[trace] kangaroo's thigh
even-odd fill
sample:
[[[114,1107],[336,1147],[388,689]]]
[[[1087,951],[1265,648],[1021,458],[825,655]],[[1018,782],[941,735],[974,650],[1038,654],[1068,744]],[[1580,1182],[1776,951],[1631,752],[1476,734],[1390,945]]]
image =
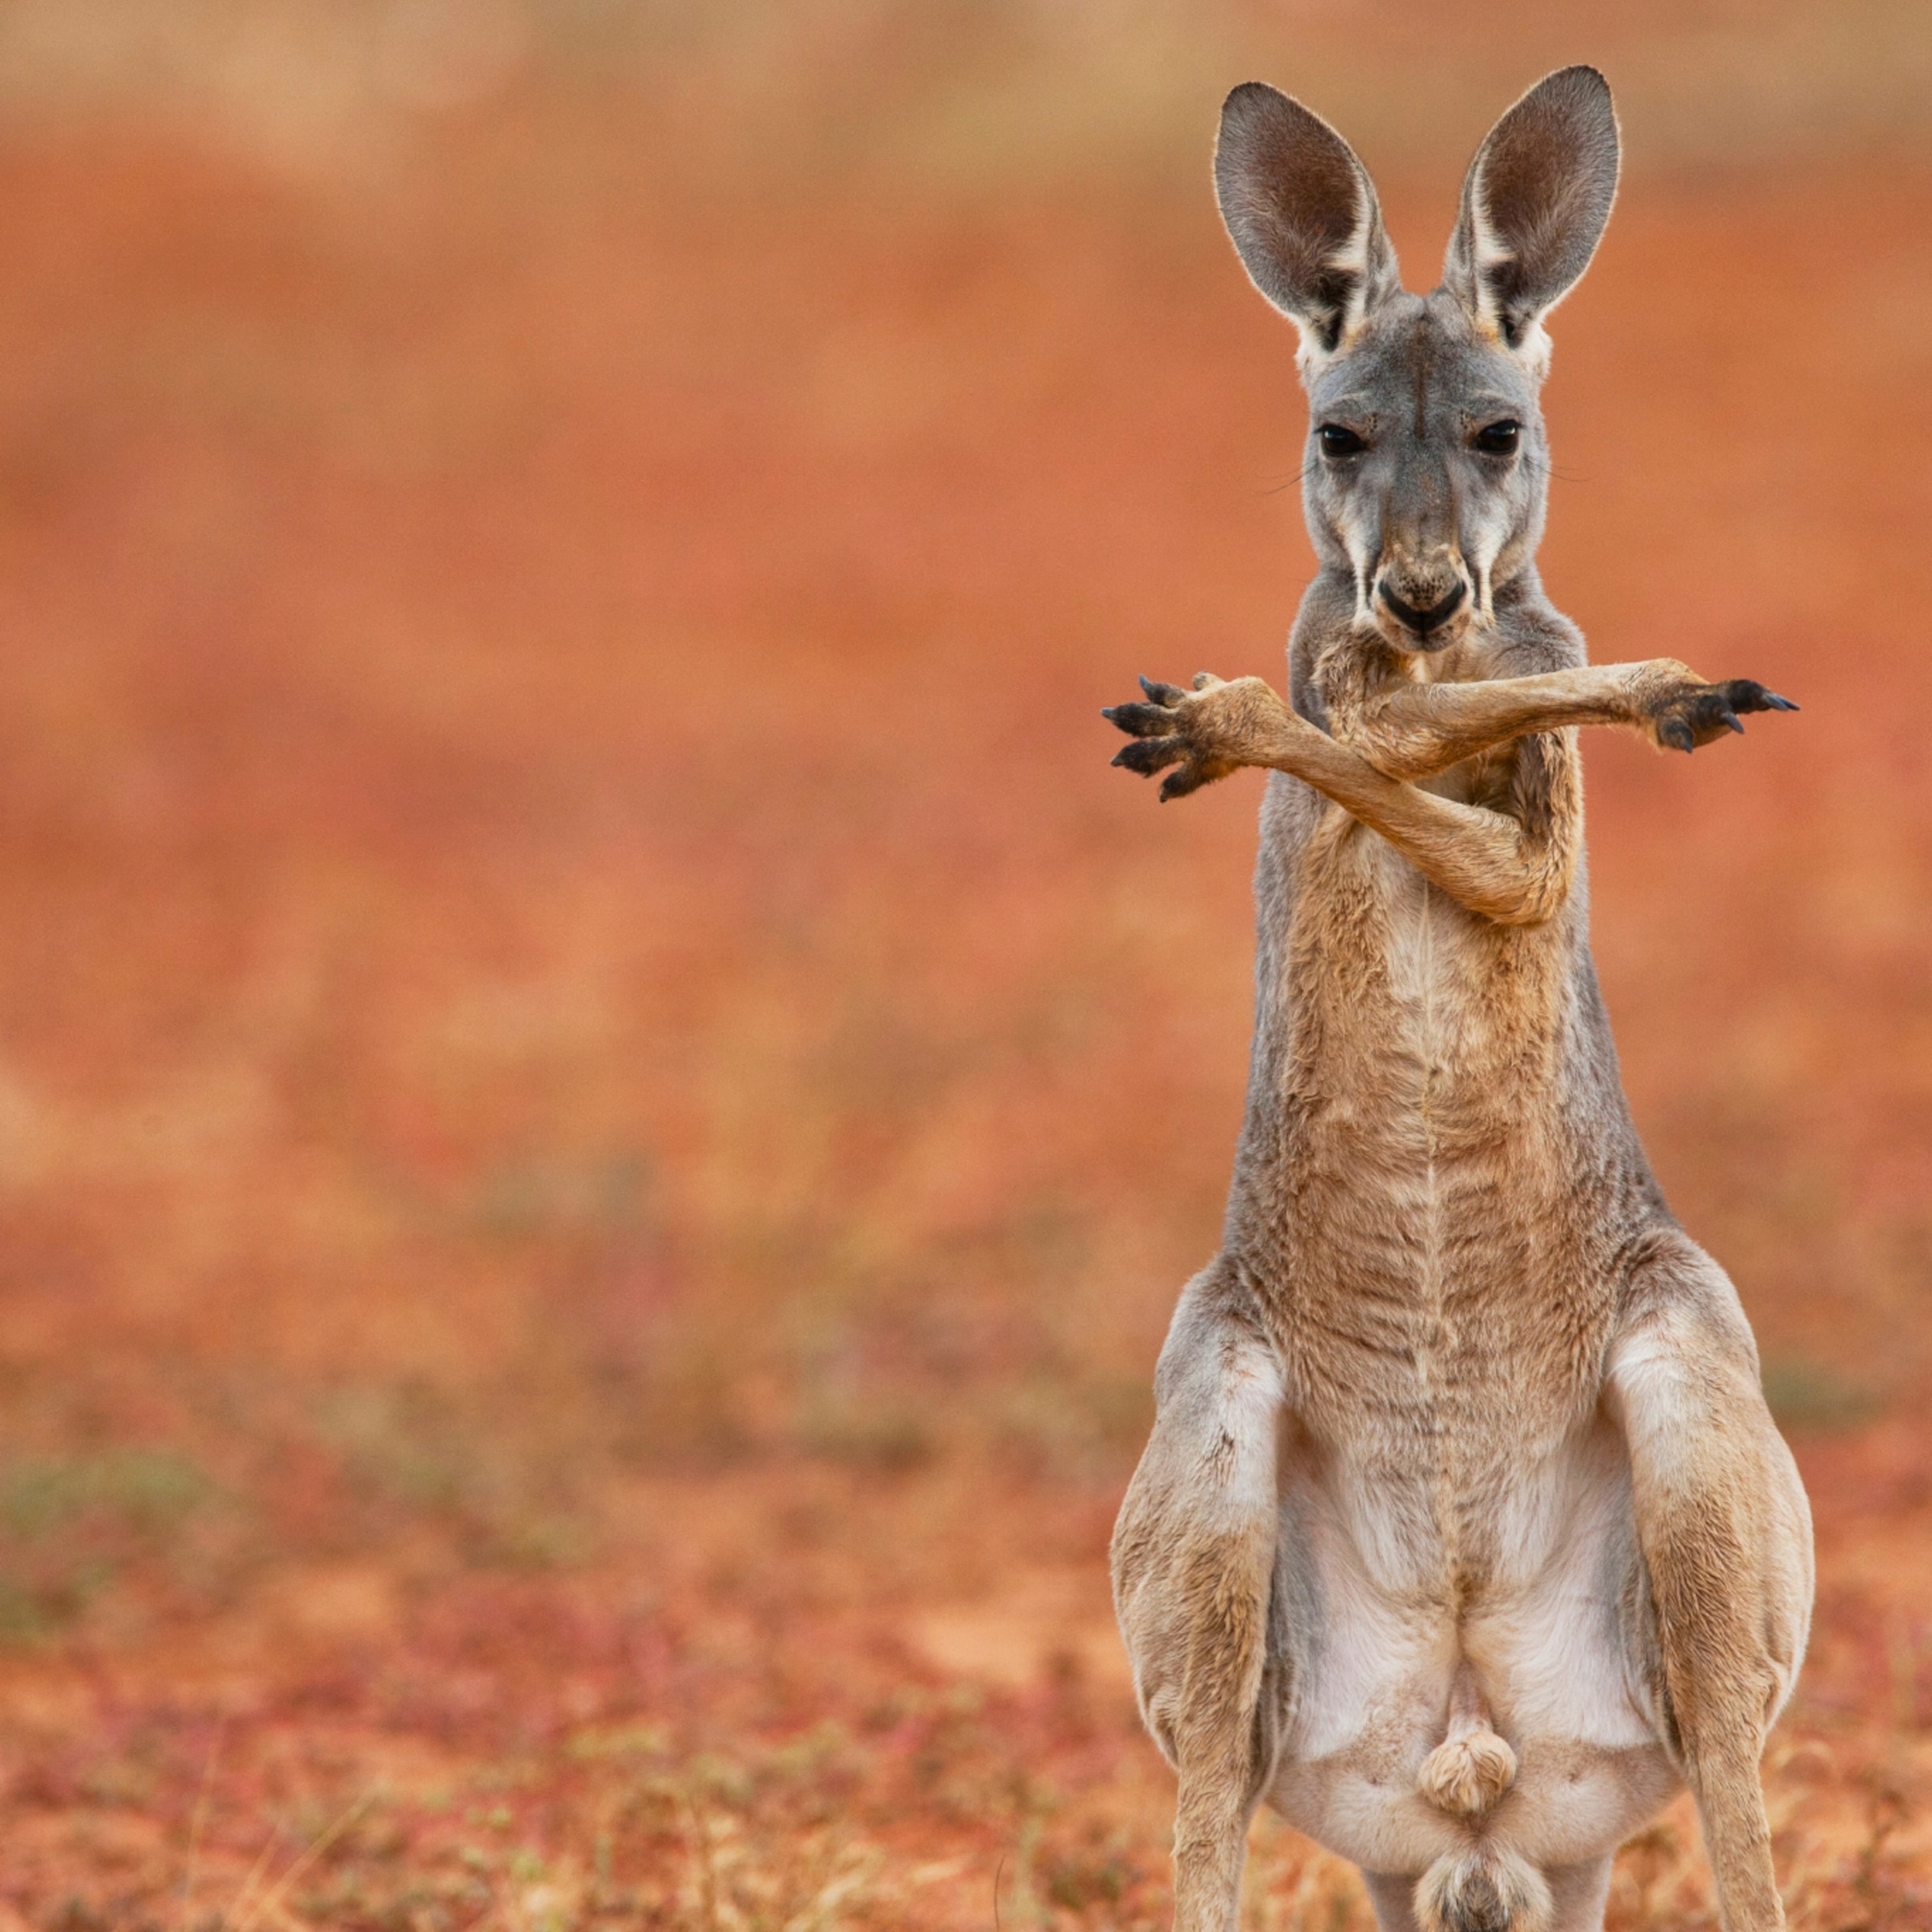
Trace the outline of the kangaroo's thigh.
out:
[[[1809,1513],[1795,1466],[1762,1400],[1756,1349],[1733,1287],[1719,1268],[1679,1232],[1664,1232],[1637,1270],[1611,1360],[1608,1392],[1630,1454],[1636,1524],[1649,1598],[1633,1620],[1638,1694],[1646,1699],[1660,1738],[1678,1761],[1698,1802],[1727,1932],[1760,1932],[1781,1923],[1758,1771],[1766,1733],[1793,1688],[1808,1632],[1814,1576]]]
[[[1179,1778],[1174,1846],[1177,1927],[1182,1932],[1215,1932],[1232,1923],[1247,1822],[1274,1767],[1280,1702],[1269,1640],[1270,1590],[1278,1535],[1276,1445],[1283,1399],[1280,1366],[1235,1269],[1217,1261],[1184,1290],[1156,1373],[1156,1424],[1122,1506],[1112,1545],[1115,1603],[1144,1720]]]

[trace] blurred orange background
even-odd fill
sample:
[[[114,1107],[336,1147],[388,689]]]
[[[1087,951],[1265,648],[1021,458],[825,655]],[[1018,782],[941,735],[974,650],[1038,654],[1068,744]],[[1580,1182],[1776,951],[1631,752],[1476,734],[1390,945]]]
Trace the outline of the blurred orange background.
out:
[[[1674,1207],[1737,1277],[1816,1499],[1825,1566],[1814,1666],[1774,1759],[1780,1855],[1798,1920],[1834,1931],[1932,1920],[1932,807],[1921,724],[1932,490],[1932,25],[1920,5],[1109,1],[10,0],[0,18],[0,1928],[986,1925],[1162,1923],[1166,1779],[1134,1720],[1106,1595],[1105,1535],[1149,1417],[1150,1366],[1178,1286],[1212,1250],[1246,1073],[1256,781],[1167,810],[1119,772],[1098,710],[1148,674],[1270,674],[1306,574],[1292,333],[1247,286],[1217,226],[1206,162],[1226,86],[1269,78],[1336,121],[1376,174],[1412,287],[1432,284],[1466,161],[1497,112],[1547,68],[1591,59],[1616,88],[1628,145],[1622,199],[1591,277],[1555,320],[1550,589],[1606,661],[1660,654],[1774,684],[1805,707],[1692,762],[1589,745],[1595,946],[1636,1114]],[[1264,1822],[1246,1922],[1366,1926],[1348,1874]],[[1612,1924],[1714,1922],[1687,1812],[1625,1856]]]

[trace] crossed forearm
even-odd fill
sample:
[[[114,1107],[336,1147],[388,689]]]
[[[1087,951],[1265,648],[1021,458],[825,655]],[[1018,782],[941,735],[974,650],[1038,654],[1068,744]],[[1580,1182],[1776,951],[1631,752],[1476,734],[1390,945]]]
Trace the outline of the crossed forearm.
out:
[[[1676,660],[1659,658],[1638,663],[1576,668],[1516,678],[1436,683],[1389,682],[1352,701],[1330,702],[1333,737],[1292,711],[1270,684],[1254,676],[1226,682],[1203,673],[1192,690],[1142,680],[1149,702],[1111,707],[1104,715],[1136,740],[1114,761],[1146,775],[1166,770],[1162,800],[1181,796],[1245,766],[1280,770],[1300,778],[1389,841],[1428,878],[1472,910],[1506,923],[1530,923],[1551,916],[1566,893],[1574,861],[1574,826],[1532,833],[1510,815],[1418,791],[1414,783],[1522,737],[1588,724],[1618,724],[1640,728],[1654,743],[1688,752],[1742,727],[1738,712],[1797,708],[1751,680],[1707,683]]]
[[[1622,724],[1654,734],[1654,708],[1694,676],[1685,667],[1669,658],[1644,662],[1580,668],[1516,678],[1431,684],[1404,684],[1388,688],[1342,728],[1345,737],[1376,769],[1391,778],[1412,780],[1433,776],[1465,760],[1529,734],[1587,724]]]
[[[1738,713],[1796,709],[1790,702],[1749,679],[1707,683],[1678,660],[1661,658],[1643,662],[1574,668],[1515,678],[1428,684],[1401,682],[1384,686],[1355,706],[1340,708],[1334,719],[1338,735],[1388,777],[1411,780],[1429,777],[1524,736],[1588,724],[1618,724],[1636,728],[1654,745],[1689,752],[1729,732],[1743,730]]]
[[[1150,702],[1112,707],[1105,715],[1137,741],[1124,748],[1114,762],[1146,775],[1168,769],[1161,796],[1177,798],[1246,766],[1277,770],[1302,780],[1387,840],[1427,878],[1470,910],[1506,924],[1534,923],[1552,916],[1565,896],[1574,862],[1574,839],[1533,836],[1516,820],[1502,813],[1441,797],[1392,777],[1292,710],[1274,688],[1258,677],[1224,682],[1204,673],[1192,692],[1142,680]]]
[[[1564,900],[1572,869],[1572,856],[1556,840],[1533,838],[1516,820],[1500,812],[1442,797],[1385,774],[1351,747],[1340,743],[1282,705],[1270,727],[1250,736],[1241,760],[1282,771],[1304,781],[1386,839],[1430,881],[1470,910],[1504,924],[1533,924],[1550,917]]]

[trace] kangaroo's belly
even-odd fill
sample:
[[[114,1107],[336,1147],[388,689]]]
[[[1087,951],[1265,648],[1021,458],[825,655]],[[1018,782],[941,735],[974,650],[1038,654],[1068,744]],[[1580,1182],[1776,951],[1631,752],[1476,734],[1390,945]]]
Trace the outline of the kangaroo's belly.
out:
[[[1298,1829],[1370,1871],[1418,1875],[1444,1853],[1478,1842],[1507,1846],[1539,1868],[1575,1864],[1608,1852],[1672,1796],[1678,1781],[1637,1698],[1641,1678],[1621,1606],[1631,1600],[1639,1566],[1627,1466],[1616,1432],[1600,1419],[1529,1466],[1498,1503],[1500,1520],[1479,1563],[1456,1550],[1428,1496],[1353,1478],[1345,1461],[1291,1449],[1286,1457],[1276,1629],[1286,1666],[1283,1748],[1270,1802]],[[1457,1815],[1422,1795],[1423,1766],[1449,1731],[1453,1700],[1472,1694],[1517,1761],[1513,1782],[1478,1814]]]

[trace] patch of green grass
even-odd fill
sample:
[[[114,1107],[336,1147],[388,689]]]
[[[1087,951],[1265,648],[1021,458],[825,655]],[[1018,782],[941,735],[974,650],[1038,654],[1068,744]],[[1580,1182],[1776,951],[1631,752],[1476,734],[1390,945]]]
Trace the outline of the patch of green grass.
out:
[[[1851,1427],[1870,1418],[1880,1406],[1876,1393],[1822,1364],[1806,1358],[1785,1357],[1767,1360],[1763,1365],[1762,1378],[1765,1395],[1776,1421],[1790,1430],[1823,1431]]]
[[[100,1515],[140,1534],[152,1537],[168,1533],[210,1498],[216,1486],[190,1459],[171,1449],[126,1447],[85,1455],[20,1459],[0,1468],[0,1522],[11,1537],[28,1543],[41,1542],[62,1533],[81,1518]]]
[[[921,1466],[932,1460],[940,1447],[928,1418],[893,1402],[833,1402],[823,1400],[810,1406],[800,1420],[798,1437],[807,1452],[831,1460],[886,1472],[905,1471]]]
[[[470,1407],[424,1383],[405,1382],[340,1387],[322,1396],[314,1410],[322,1434],[339,1456],[350,1486],[378,1523],[396,1514],[438,1522],[455,1534],[468,1560],[487,1567],[529,1570],[568,1568],[584,1559],[595,1542],[591,1526],[574,1501],[559,1448],[494,1438]]]
[[[171,1448],[122,1445],[83,1454],[17,1456],[0,1465],[0,1645],[42,1641],[81,1613],[130,1558],[172,1546],[188,1520],[219,1495],[219,1486],[188,1457]]]

